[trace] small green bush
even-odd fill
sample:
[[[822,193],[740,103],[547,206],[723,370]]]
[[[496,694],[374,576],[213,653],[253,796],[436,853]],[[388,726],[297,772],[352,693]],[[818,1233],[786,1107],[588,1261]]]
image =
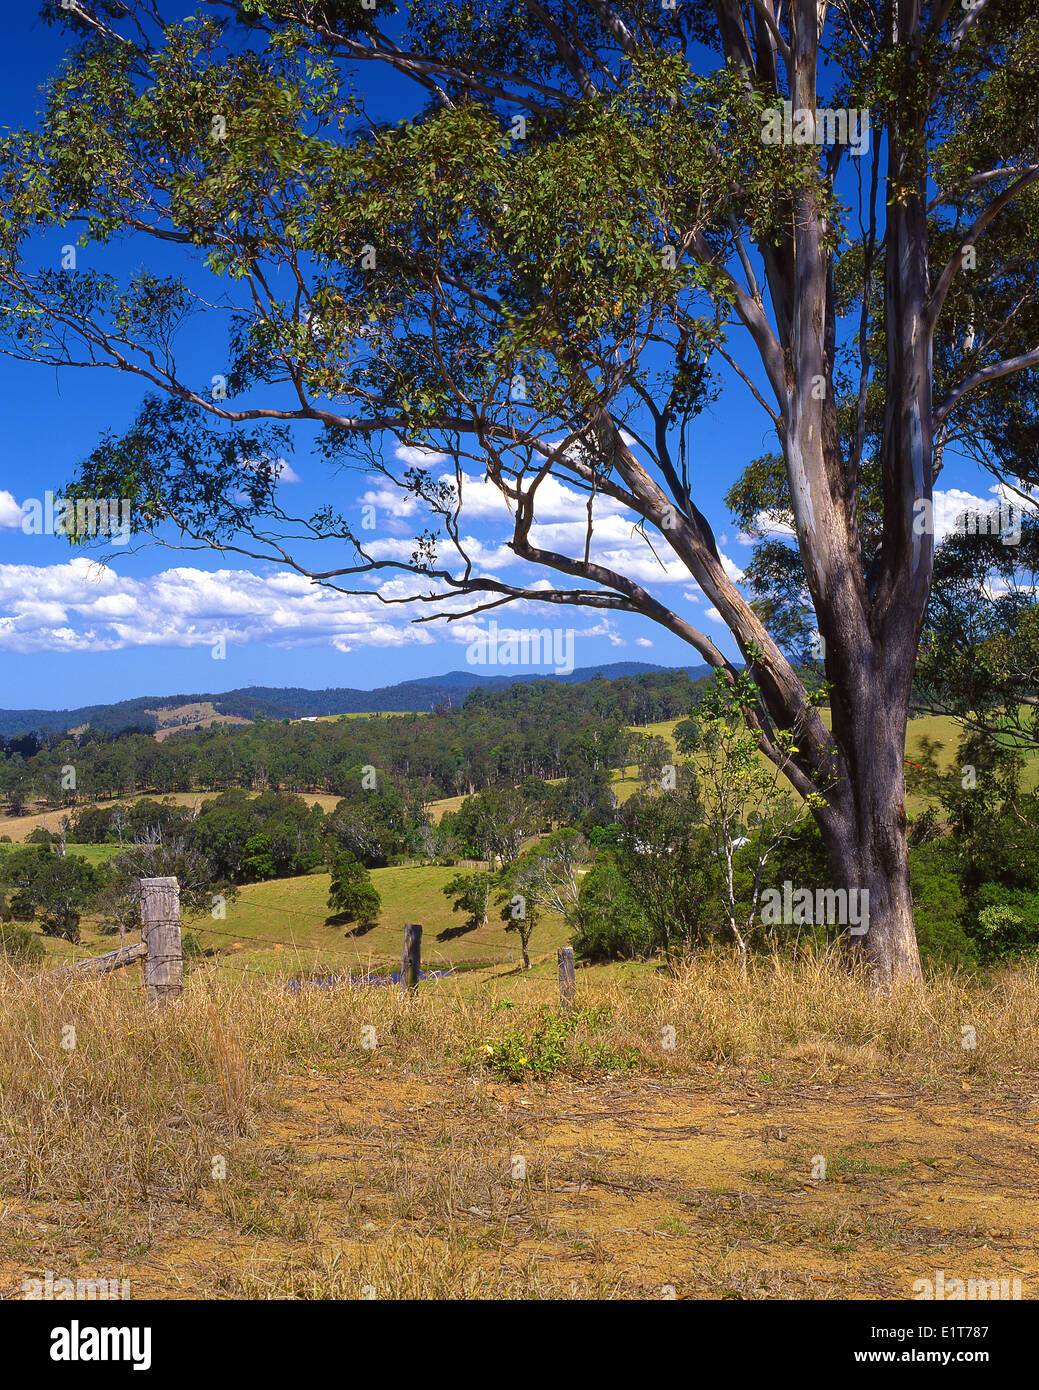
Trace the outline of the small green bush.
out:
[[[613,851],[603,851],[583,879],[577,905],[572,915],[574,929],[573,944],[575,952],[581,958],[596,960],[644,957],[653,949],[653,934],[631,885],[625,877]]]
[[[0,954],[10,963],[15,965],[32,966],[42,963],[46,955],[45,947],[37,935],[25,927],[9,922],[0,924]]]
[[[532,1078],[543,1078],[558,1072],[609,1071],[631,1070],[638,1065],[640,1055],[630,1050],[618,1050],[599,1036],[611,1027],[611,1010],[603,1008],[573,1011],[560,1015],[542,1007],[527,1026],[520,1026],[489,1043],[468,1048],[466,1059],[470,1064],[481,1063],[500,1079],[517,1082]]]
[[[974,896],[973,904],[977,919],[971,923],[971,933],[976,939],[980,957],[986,961],[1004,961],[1035,950],[1039,943],[1039,893],[1022,888],[1011,888],[995,883],[982,883]]]
[[[922,961],[926,964],[968,969],[979,964],[979,953],[966,925],[967,901],[962,891],[960,866],[956,846],[948,840],[938,839],[928,841],[910,849],[910,869],[916,929]]]

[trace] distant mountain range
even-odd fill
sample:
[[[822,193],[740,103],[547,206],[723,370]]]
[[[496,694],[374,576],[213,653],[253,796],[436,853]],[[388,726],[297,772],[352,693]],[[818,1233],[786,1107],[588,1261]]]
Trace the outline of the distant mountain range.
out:
[[[577,669],[565,675],[535,672],[509,676],[486,676],[459,670],[442,675],[415,679],[369,690],[336,687],[321,690],[252,686],[226,692],[147,696],[106,704],[97,704],[62,710],[0,710],[0,735],[7,737],[39,731],[61,732],[91,727],[111,732],[133,728],[152,733],[164,728],[196,726],[214,719],[251,720],[259,716],[278,719],[357,713],[428,711],[438,705],[459,705],[473,689],[498,690],[519,682],[547,680],[578,683],[599,677],[614,679],[678,669],[696,680],[709,673],[709,666],[672,668],[637,662],[620,662]]]

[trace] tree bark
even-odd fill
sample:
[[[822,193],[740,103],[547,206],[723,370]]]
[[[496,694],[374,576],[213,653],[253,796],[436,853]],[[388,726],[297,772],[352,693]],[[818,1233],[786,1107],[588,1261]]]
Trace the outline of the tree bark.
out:
[[[864,934],[850,939],[859,941],[876,987],[887,990],[900,977],[919,981],[922,977],[914,920],[909,868],[904,775],[904,752],[909,692],[893,701],[885,699],[882,679],[863,683],[864,704],[845,733],[850,775],[830,798],[830,806],[817,817],[828,852],[835,887],[868,894],[867,914],[860,925],[868,927]]]

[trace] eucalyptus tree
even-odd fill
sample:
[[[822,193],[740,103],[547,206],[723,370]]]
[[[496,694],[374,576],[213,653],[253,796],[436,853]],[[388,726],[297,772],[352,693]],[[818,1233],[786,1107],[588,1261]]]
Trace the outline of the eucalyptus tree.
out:
[[[1015,749],[1025,753],[1039,746],[1039,519],[1023,516],[1014,536],[1000,536],[984,529],[989,517],[967,512],[957,528],[936,550],[935,577],[918,665],[916,699],[930,711],[955,716],[967,736],[986,751],[986,764],[997,761],[993,748]]]
[[[0,172],[3,308],[7,351],[46,364],[112,368],[148,391],[132,428],[103,438],[76,478],[80,498],[130,498],[137,527],[276,560],[324,584],[380,597],[454,620],[525,601],[639,614],[679,637],[733,680],[737,670],[713,639],[597,547],[604,512],[627,515],[653,551],[686,570],[728,627],[755,688],[742,710],[761,750],[813,806],[838,885],[869,890],[868,952],[880,981],[919,973],[907,861],[902,755],[913,667],[932,576],[931,492],[943,451],[965,434],[1011,469],[1020,461],[1015,425],[1033,422],[1039,345],[1035,256],[1039,23],[1026,0],[635,0],[481,0],[481,4],[428,1],[399,14],[386,0],[212,0],[185,21],[181,0],[52,0],[44,14],[69,26],[69,61],[49,84],[39,127],[4,139]],[[717,390],[722,363],[741,381],[781,455],[799,566],[824,654],[832,729],[761,613],[728,571],[701,505],[704,473],[730,467],[722,457],[692,463],[695,419]],[[411,553],[380,548],[336,497],[315,517],[287,516],[277,488],[279,451],[294,428],[316,438],[328,462],[379,469],[423,516]],[[500,538],[534,578],[512,581],[483,562],[467,531],[465,471],[470,461],[506,501]],[[538,507],[562,484],[584,526],[582,542],[555,545],[537,524]],[[93,248],[129,236],[133,269],[123,280],[94,264]],[[447,456],[447,471],[387,461],[386,441]],[[60,266],[40,263],[40,230],[79,229]],[[370,120],[365,101],[379,80],[399,105],[395,122]],[[202,374],[182,343],[199,342],[203,323],[215,362]],[[193,251],[206,270],[172,271],[170,248]],[[862,497],[875,479],[876,514],[865,524]]]

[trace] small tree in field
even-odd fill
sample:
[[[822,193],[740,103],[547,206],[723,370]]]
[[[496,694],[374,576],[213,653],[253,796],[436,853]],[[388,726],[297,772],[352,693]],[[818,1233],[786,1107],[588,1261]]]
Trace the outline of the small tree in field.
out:
[[[471,930],[487,924],[490,897],[495,881],[495,876],[486,870],[473,873],[460,873],[451,878],[441,890],[452,903],[453,911],[466,913],[465,930]]]
[[[503,881],[502,894],[499,898],[501,905],[501,919],[505,924],[506,932],[514,932],[519,935],[523,968],[528,971],[531,967],[529,944],[534,930],[541,916],[541,908],[535,899]]]
[[[782,789],[783,776],[780,768],[761,757],[757,741],[742,717],[740,705],[751,687],[745,675],[738,675],[733,684],[715,677],[693,716],[699,728],[698,748],[703,752],[698,768],[704,817],[723,869],[725,901],[729,928],[738,952],[742,969],[746,968],[747,943],[756,913],[765,867],[774,850],[809,814],[821,796],[812,792],[801,802]],[[748,845],[752,877],[749,900],[742,908],[737,901],[734,864],[737,851]],[[798,752],[793,731],[776,733],[791,758]],[[688,737],[686,746],[697,746],[697,739]]]
[[[355,922],[364,927],[374,926],[377,921],[381,907],[381,897],[372,883],[369,870],[351,854],[345,852],[338,855],[333,862],[329,895],[327,900],[329,908],[347,922]]]
[[[6,886],[13,890],[9,903],[11,915],[16,919],[29,920],[38,918],[44,933],[78,943],[81,914],[96,907],[102,884],[101,872],[79,856],[60,857],[47,851],[35,848],[17,851],[5,857],[5,862],[0,866]]]
[[[592,858],[591,847],[582,833],[571,827],[561,827],[547,836],[517,859],[501,877],[503,888],[520,892],[540,908],[565,917],[575,908],[579,897],[581,874]]]
[[[507,930],[516,931],[520,937],[524,968],[530,968],[529,943],[534,928],[543,912],[548,911],[566,917],[575,910],[579,898],[581,869],[590,862],[591,852],[588,842],[580,832],[570,827],[562,827],[549,835],[514,861],[499,877],[499,901],[503,903],[502,916]]]

